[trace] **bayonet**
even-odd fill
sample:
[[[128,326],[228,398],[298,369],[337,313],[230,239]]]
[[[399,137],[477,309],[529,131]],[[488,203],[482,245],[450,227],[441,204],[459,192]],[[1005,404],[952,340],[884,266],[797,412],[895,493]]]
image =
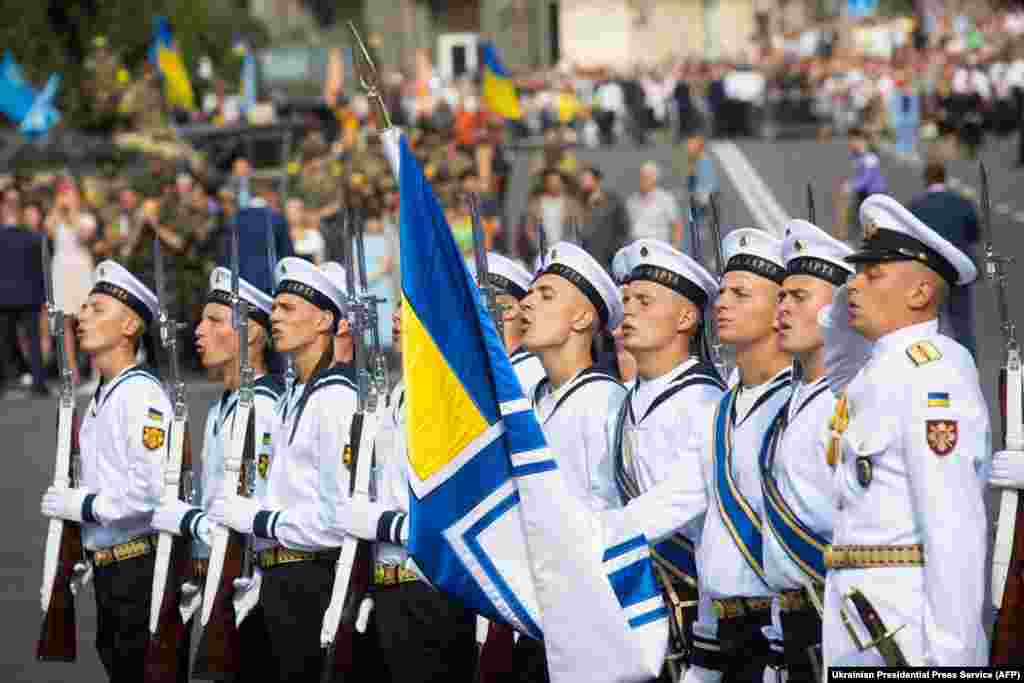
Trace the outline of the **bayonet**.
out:
[[[161,532],[158,537],[151,599],[149,624],[150,638],[146,661],[146,680],[171,683],[180,679],[178,650],[186,634],[186,627],[179,609],[179,595],[181,584],[188,580],[191,563],[191,542],[187,537]],[[168,435],[164,469],[163,501],[180,499],[190,503],[193,497],[191,451],[187,444],[187,407],[177,352],[178,325],[169,312],[161,241],[158,234],[153,235],[153,255],[159,313],[157,320],[161,342],[168,355],[169,375],[167,385],[173,408],[173,416]]]
[[[538,220],[537,227],[537,233],[539,256],[539,270],[543,270],[546,266],[545,261],[547,254],[547,235],[543,223]]]
[[[808,221],[817,226],[816,217],[815,197],[814,195],[813,184],[809,181],[806,187],[808,214]]]
[[[384,124],[384,129],[392,129],[392,122],[381,93],[378,73],[375,64],[354,23],[350,20],[348,25],[356,42],[365,65],[361,70],[358,65],[358,59],[354,59],[356,70],[362,87],[365,91],[368,98],[377,105]]]
[[[79,567],[85,569],[80,524],[69,520],[49,519],[44,558],[41,598],[43,617],[36,655],[40,661],[75,661],[77,652],[76,624],[74,596],[71,586]],[[60,377],[60,388],[58,398],[58,420],[55,469],[52,487],[61,491],[78,486],[77,449],[75,445],[75,405],[71,371],[67,362],[65,338],[65,314],[55,304],[53,290],[53,273],[48,241],[44,236],[41,243],[47,318],[56,354]]]
[[[485,235],[479,209],[479,198],[476,193],[468,193],[467,202],[472,222],[473,249],[477,275],[477,282],[480,290],[484,295],[486,306],[500,338],[504,340],[504,331],[501,305],[497,301],[497,294],[493,285],[490,280],[489,266]]]

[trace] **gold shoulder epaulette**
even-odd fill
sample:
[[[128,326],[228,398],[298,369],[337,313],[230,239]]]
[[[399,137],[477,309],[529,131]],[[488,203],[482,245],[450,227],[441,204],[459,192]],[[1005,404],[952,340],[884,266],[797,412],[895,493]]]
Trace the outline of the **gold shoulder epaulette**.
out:
[[[943,355],[936,346],[930,341],[920,341],[912,344],[907,348],[906,353],[915,366],[921,366],[939,360]]]

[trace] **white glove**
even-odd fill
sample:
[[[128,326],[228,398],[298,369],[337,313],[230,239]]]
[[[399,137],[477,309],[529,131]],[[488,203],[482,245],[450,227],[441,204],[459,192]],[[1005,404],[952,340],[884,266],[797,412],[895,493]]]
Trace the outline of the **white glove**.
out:
[[[187,582],[182,585],[181,592],[181,597],[179,605],[179,610],[182,617],[182,623],[187,624],[196,612],[201,607],[203,594],[200,586],[191,582]]]
[[[788,670],[785,668],[778,668],[769,665],[765,667],[763,674],[763,683],[787,683],[788,679]]]
[[[258,569],[254,569],[252,578],[238,578],[233,581],[234,590],[233,601],[236,618],[236,627],[240,626],[243,621],[258,603],[262,580],[262,572]]]
[[[687,670],[683,677],[683,683],[719,683],[722,677],[721,671],[707,669],[696,665],[691,665]]]
[[[93,575],[93,567],[91,563],[87,561],[75,563],[73,570],[72,577],[70,583],[70,589],[73,595],[77,596],[78,592],[92,581]]]
[[[186,514],[197,508],[177,499],[163,502],[155,508],[152,521],[153,528],[159,531],[166,532],[175,535],[181,535],[181,523]]]
[[[992,457],[989,481],[990,486],[1001,488],[1024,489],[1024,451],[1008,450],[1001,450],[994,453]]]
[[[833,393],[837,395],[841,393],[858,372],[867,363],[875,343],[865,338],[850,327],[848,309],[848,285],[836,288],[832,303],[822,308],[818,314],[818,323],[824,337],[825,349],[824,363],[828,383]]]
[[[84,489],[74,488],[59,490],[51,486],[43,495],[41,503],[41,512],[44,517],[69,520],[82,523],[82,510],[84,501],[90,492]]]
[[[229,527],[243,534],[252,534],[253,526],[256,515],[262,510],[259,503],[252,499],[236,495],[232,495],[224,498],[218,498],[213,501],[207,514],[211,522]]]

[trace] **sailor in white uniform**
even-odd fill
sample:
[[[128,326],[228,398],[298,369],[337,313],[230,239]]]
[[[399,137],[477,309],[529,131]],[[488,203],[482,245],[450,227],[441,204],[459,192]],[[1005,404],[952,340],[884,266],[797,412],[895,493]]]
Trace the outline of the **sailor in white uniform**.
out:
[[[778,593],[773,610],[772,647],[785,653],[774,669],[786,669],[788,682],[821,683],[821,607],[825,579],[824,548],[831,542],[835,511],[831,485],[832,473],[824,458],[829,440],[829,424],[836,402],[825,374],[824,341],[818,322],[818,313],[831,303],[835,288],[844,285],[854,269],[842,259],[852,253],[852,249],[805,220],[792,220],[787,225],[781,253],[787,269],[777,310],[780,348],[793,356],[796,368],[792,397],[777,415],[761,455],[762,483],[764,490],[763,541],[765,577],[772,589]]]
[[[622,319],[622,302],[617,285],[603,268],[581,248],[571,243],[560,242],[549,249],[544,260],[545,266],[522,301],[525,346],[540,358],[547,375],[533,391],[532,403],[548,443],[565,478],[569,492],[594,511],[621,506],[615,484],[608,416],[618,412],[626,390],[615,378],[593,366],[592,343],[601,330],[618,327]],[[529,638],[520,638],[516,646],[516,681],[547,681],[547,670],[543,645]]]
[[[614,481],[613,463],[609,447],[607,417],[617,411],[626,391],[614,377],[593,367],[592,341],[601,328],[615,329],[622,321],[622,300],[615,282],[591,256],[574,244],[562,242],[549,249],[545,268],[532,285],[529,294],[522,300],[525,346],[540,358],[547,375],[537,386],[532,395],[533,406],[560,468],[565,474],[570,492],[596,510],[619,506],[619,498]]]
[[[545,376],[545,371],[537,355],[526,349],[523,343],[523,330],[521,301],[527,294],[533,278],[525,268],[515,261],[494,252],[487,252],[489,275],[489,281],[492,287],[496,288],[498,306],[501,313],[505,348],[526,397],[530,397],[535,387]],[[478,281],[475,264],[470,262],[469,269],[474,281]]]
[[[204,512],[223,491],[225,472],[225,456],[230,448],[235,414],[239,398],[240,372],[238,331],[232,326],[232,273],[226,268],[218,267],[211,273],[208,292],[200,323],[195,332],[197,349],[204,368],[219,379],[225,388],[222,396],[211,405],[206,419],[201,459],[202,471],[195,484],[199,508],[178,499],[163,503],[154,514],[154,528],[174,534],[185,534],[193,538],[194,576],[198,581],[186,583],[182,589],[182,612],[189,616],[200,606],[209,555],[209,522]],[[253,486],[252,496],[259,498],[265,494],[267,476],[273,456],[272,435],[275,423],[275,406],[284,388],[279,378],[268,374],[266,357],[270,336],[270,314],[273,298],[239,277],[239,297],[248,303],[249,318],[247,355],[254,376],[253,397],[253,432],[255,460],[253,473],[242,474]],[[245,584],[252,592],[236,602],[236,609],[242,617],[240,631],[241,645],[246,652],[239,677],[266,672],[269,659],[266,632],[261,610],[253,610],[259,591],[259,570],[255,569],[252,586]],[[270,544],[257,538],[253,549],[261,550]]]
[[[374,540],[385,509],[371,502],[356,504],[348,498],[349,473],[341,456],[350,445],[351,422],[357,406],[356,388],[340,368],[334,366],[333,338],[345,307],[343,294],[319,268],[299,258],[284,258],[276,267],[277,290],[271,315],[273,338],[278,351],[292,354],[297,374],[296,384],[278,403],[272,439],[275,449],[274,463],[269,472],[266,493],[260,500],[234,496],[214,501],[209,512],[210,520],[276,543],[259,553],[258,561],[263,577],[260,597],[278,668],[278,681],[308,681],[320,676],[322,657],[319,639],[323,615],[331,595],[338,549],[348,534]],[[404,519],[385,525],[399,539]]]
[[[682,469],[632,500],[623,510],[605,512],[609,524],[634,526],[655,544],[704,514],[705,519],[697,552],[699,617],[693,628],[693,656],[686,680],[717,683],[724,675],[730,680],[761,680],[765,668],[773,659],[762,628],[770,624],[772,591],[765,581],[762,555],[760,453],[766,430],[790,394],[790,357],[779,349],[774,323],[779,289],[786,272],[781,260],[781,241],[757,229],[741,229],[730,232],[722,242],[727,266],[713,307],[721,341],[734,348],[741,381],[695,421],[685,448],[703,464],[703,481],[697,482]]]
[[[105,261],[96,266],[94,287],[78,314],[78,345],[99,372],[102,379],[84,414],[80,429],[80,485],[61,491],[49,488],[42,498],[42,515],[82,523],[82,540],[93,569],[97,614],[96,648],[106,671],[112,681],[143,680],[149,635],[148,626],[156,544],[152,515],[163,494],[167,433],[172,421],[172,405],[154,371],[136,365],[135,357],[142,337],[158,312],[157,296],[132,274],[114,261]],[[188,642],[183,638],[181,657],[187,672]]]
[[[635,265],[625,278],[623,336],[624,347],[636,360],[639,378],[613,419],[613,452],[618,487],[624,503],[683,470],[696,482],[702,482],[703,470],[699,453],[684,448],[692,431],[704,431],[693,422],[706,417],[726,388],[707,358],[703,341],[705,318],[711,298],[717,294],[718,285],[714,277],[694,260],[660,240],[641,239],[620,250],[614,262],[628,261]],[[690,632],[697,613],[697,571],[695,551],[704,517],[698,517],[652,548],[661,585],[673,614],[674,653],[688,659]]]
[[[866,239],[860,251],[848,258],[859,271],[849,284],[849,326],[875,343],[870,358],[851,381],[836,406],[832,454],[838,510],[832,544],[824,556],[827,570],[823,640],[825,666],[851,665],[980,666],[988,663],[988,641],[983,625],[987,539],[987,519],[984,499],[991,449],[990,421],[974,361],[965,347],[938,332],[938,313],[951,287],[967,285],[978,273],[970,259],[890,197],[873,194],[859,208]],[[882,644],[860,652],[856,640],[866,645],[883,633],[891,633]]]

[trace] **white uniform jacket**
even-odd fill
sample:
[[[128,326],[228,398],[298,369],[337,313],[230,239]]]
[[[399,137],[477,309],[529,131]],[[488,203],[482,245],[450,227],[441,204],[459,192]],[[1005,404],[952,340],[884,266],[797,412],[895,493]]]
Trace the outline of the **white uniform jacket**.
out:
[[[91,491],[83,504],[83,542],[86,549],[95,550],[111,547],[153,532],[151,525],[152,513],[162,498],[168,434],[173,417],[171,404],[160,382],[150,369],[134,366],[124,370],[111,380],[101,383],[86,410],[80,428],[81,488]]]
[[[616,414],[627,391],[614,377],[596,368],[589,368],[582,371],[556,391],[551,390],[550,382],[546,379],[539,382],[533,394],[533,406],[558,466],[564,473],[569,491],[593,510],[620,507],[619,496],[614,480],[614,464],[611,451],[610,416]]]
[[[836,468],[834,481],[839,506],[833,540],[834,546],[923,544],[924,566],[831,569],[827,576],[823,641],[824,665],[840,666],[849,663],[884,664],[874,647],[856,657],[853,644],[840,619],[841,598],[856,586],[869,599],[888,631],[903,627],[894,637],[911,666],[978,666],[988,664],[988,644],[983,625],[983,606],[986,582],[987,521],[984,496],[991,444],[989,417],[973,359],[963,346],[939,333],[936,320],[895,331],[877,340],[872,356],[846,389],[849,423],[840,440],[841,459]],[[847,600],[845,608],[862,642],[870,641],[854,607]]]

